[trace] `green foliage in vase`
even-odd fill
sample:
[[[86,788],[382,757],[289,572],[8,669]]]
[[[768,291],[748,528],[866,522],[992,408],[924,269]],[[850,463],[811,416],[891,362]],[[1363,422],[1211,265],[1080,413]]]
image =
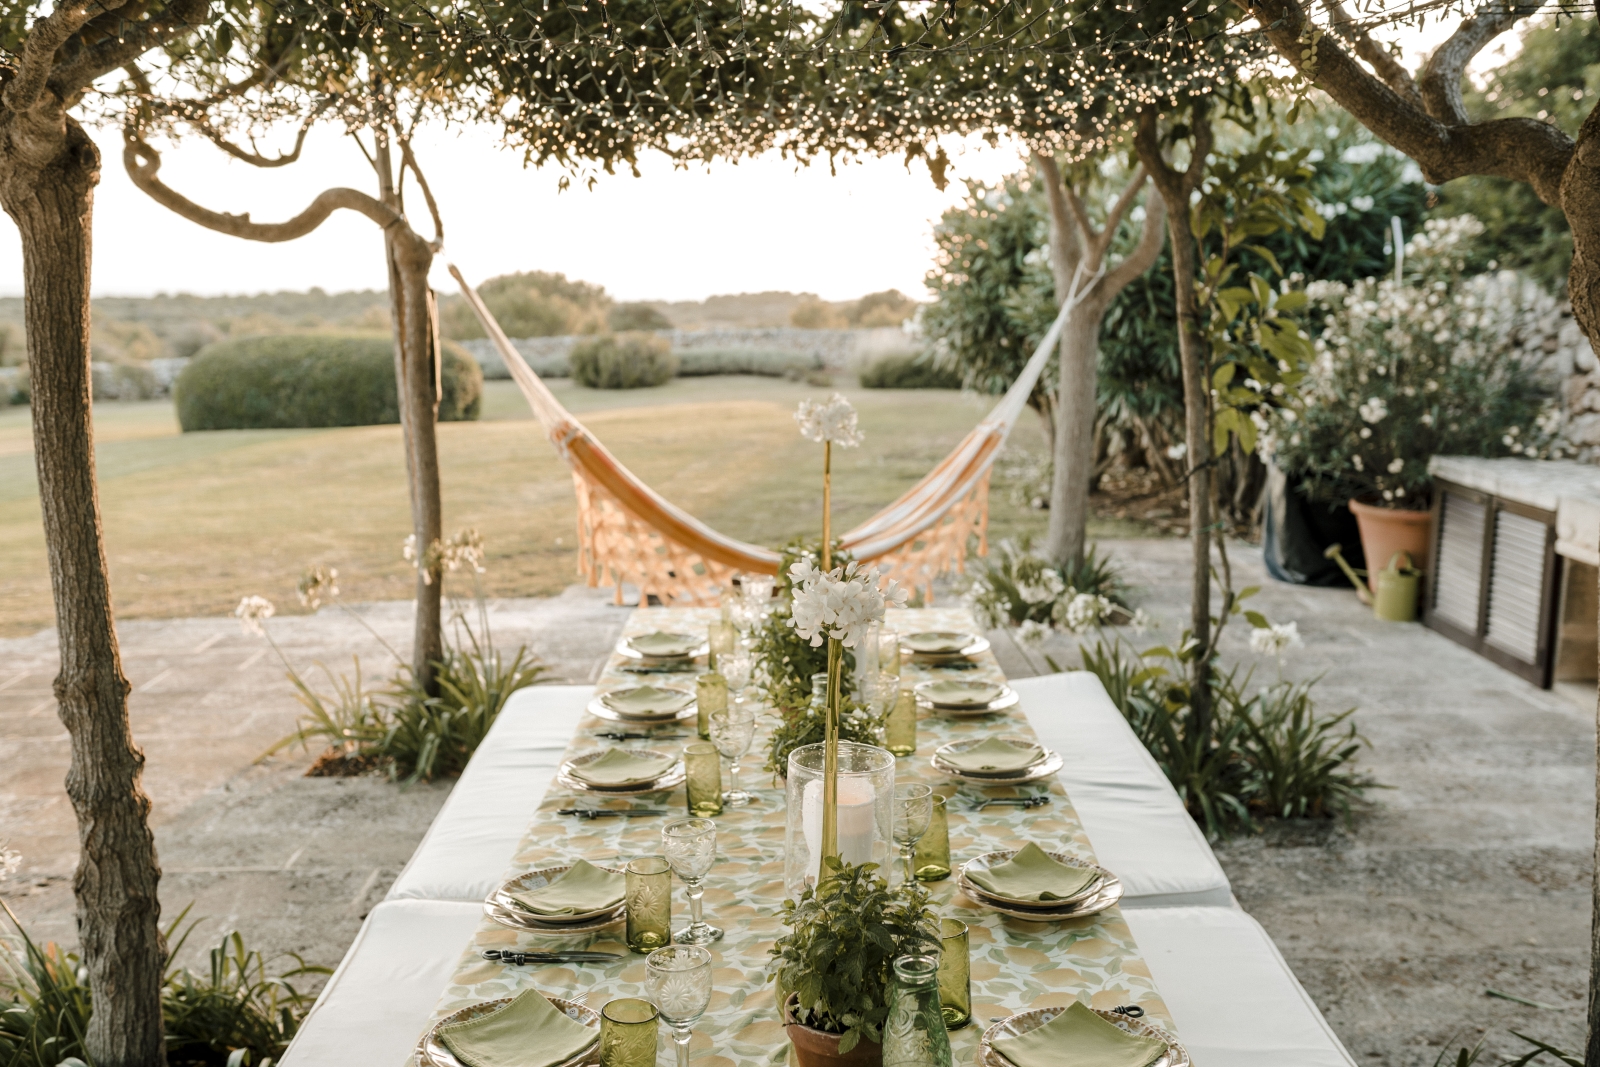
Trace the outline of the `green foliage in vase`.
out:
[[[1560,417],[1549,385],[1536,378],[1513,344],[1527,316],[1552,299],[1510,271],[1465,278],[1468,248],[1483,226],[1468,215],[1430,222],[1408,245],[1405,280],[1369,279],[1349,285],[1321,282],[1307,286],[1308,297],[1325,325],[1316,343],[1316,357],[1297,397],[1290,398],[1265,420],[1262,447],[1290,475],[1302,478],[1313,498],[1335,501],[1361,497],[1397,507],[1426,507],[1431,486],[1428,464],[1434,454],[1547,457],[1562,454],[1555,436]]]
[[[776,980],[781,1001],[793,992],[799,1001],[795,1016],[805,1026],[840,1035],[839,1050],[843,1055],[863,1040],[881,1044],[894,958],[904,955],[937,953],[937,919],[929,904],[929,893],[916,881],[892,887],[876,873],[876,864],[838,865],[814,887],[805,889],[799,902],[785,901],[783,921],[790,931],[777,939],[772,950],[771,977]]]
[[[806,745],[822,743],[825,739],[825,726],[822,715],[814,705],[809,703],[803,707],[779,709],[779,721],[773,728],[769,738],[768,756],[764,769],[786,779],[790,753]],[[881,747],[883,740],[884,717],[874,715],[865,705],[847,700],[841,707],[839,735],[841,741]]]

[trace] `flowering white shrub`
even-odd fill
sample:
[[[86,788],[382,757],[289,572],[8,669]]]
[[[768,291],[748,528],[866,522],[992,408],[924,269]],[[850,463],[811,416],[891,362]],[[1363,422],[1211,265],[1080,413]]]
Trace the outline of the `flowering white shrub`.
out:
[[[1560,417],[1552,392],[1516,354],[1516,340],[1548,297],[1532,283],[1508,271],[1464,278],[1464,247],[1484,229],[1474,217],[1429,220],[1407,246],[1407,279],[1369,279],[1350,285],[1315,281],[1305,288],[1311,308],[1323,316],[1315,357],[1298,393],[1268,415],[1256,414],[1261,452],[1290,474],[1302,476],[1320,499],[1362,498],[1402,506],[1425,507],[1431,480],[1426,467],[1435,454],[1544,457],[1564,454],[1555,436]]]
[[[801,401],[794,416],[801,433],[806,439],[818,443],[829,442],[843,448],[855,448],[863,442],[864,436],[857,427],[857,412],[845,397],[836,392],[827,402]]]
[[[872,624],[882,619],[888,606],[902,607],[909,595],[892,579],[881,589],[878,568],[851,562],[844,567],[824,572],[808,557],[792,565],[790,575],[794,589],[790,626],[814,647],[822,645],[824,637],[839,640],[845,648],[854,648]]]

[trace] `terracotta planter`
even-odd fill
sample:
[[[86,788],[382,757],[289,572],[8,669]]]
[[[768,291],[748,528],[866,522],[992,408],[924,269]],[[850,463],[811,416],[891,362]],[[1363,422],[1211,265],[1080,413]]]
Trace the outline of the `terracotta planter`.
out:
[[[1378,572],[1386,567],[1395,553],[1402,551],[1409,553],[1416,568],[1424,572],[1428,570],[1432,539],[1432,511],[1407,510],[1373,505],[1351,499],[1349,506],[1357,521],[1367,566],[1369,588],[1376,593]]]
[[[791,1008],[798,1003],[796,994],[792,994],[784,1001],[783,1014],[786,1032],[795,1052],[795,1057],[800,1067],[882,1067],[882,1045],[864,1040],[860,1041],[849,1053],[841,1055],[838,1050],[840,1036],[805,1026],[795,1021]]]

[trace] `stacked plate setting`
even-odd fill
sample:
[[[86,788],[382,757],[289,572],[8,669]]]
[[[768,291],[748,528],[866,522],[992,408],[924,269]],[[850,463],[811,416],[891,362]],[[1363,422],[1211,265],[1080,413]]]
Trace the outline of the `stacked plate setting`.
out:
[[[696,693],[686,688],[670,685],[643,684],[614,689],[596,696],[587,707],[589,713],[603,719],[641,724],[664,724],[697,717]]]
[[[1013,707],[1020,701],[1015,691],[1005,683],[975,679],[936,679],[919,683],[913,690],[919,705],[953,717],[986,715]]]
[[[622,921],[626,913],[625,900],[602,909],[555,915],[536,913],[516,900],[512,893],[536,891],[548,885],[570,869],[570,864],[538,869],[514,878],[498,887],[484,902],[484,913],[494,922],[514,929],[553,934],[580,934],[595,931]],[[623,873],[611,868],[600,868],[610,873]]]
[[[624,670],[647,672],[671,672],[692,670],[697,659],[708,654],[709,646],[706,636],[676,632],[655,631],[623,637],[617,642],[616,650],[627,662],[623,666]]]
[[[1064,761],[1058,753],[1031,740],[1019,737],[994,737],[965,739],[947,743],[934,750],[930,762],[934,769],[956,780],[982,786],[995,786],[1025,784],[1050,777],[1061,769]]]
[[[983,906],[1007,916],[1038,922],[1056,922],[1097,914],[1115,905],[1124,894],[1123,884],[1112,872],[1067,853],[1044,852],[1049,858],[1066,866],[1088,869],[1095,875],[1079,892],[1062,899],[1045,902],[1006,896],[976,885],[970,876],[974,871],[982,872],[1013,859],[1020,850],[1002,850],[983,854],[962,864],[957,873],[957,885],[971,899]]]
[[[977,1062],[982,1067],[1014,1067],[1013,1063],[994,1047],[994,1041],[1020,1036],[1043,1026],[1065,1010],[1061,1006],[1025,1011],[1000,1019],[983,1032]],[[1155,1038],[1168,1045],[1165,1052],[1148,1067],[1193,1067],[1186,1049],[1170,1034],[1160,1027],[1141,1018],[1132,1018],[1125,1014],[1108,1010],[1092,1009],[1096,1015],[1132,1036]]]
[[[463,1022],[498,1010],[508,1004],[513,998],[506,997],[487,1001],[464,1008],[442,1019],[427,1031],[417,1046],[416,1057],[421,1067],[465,1067],[461,1060],[453,1054],[439,1037],[440,1029],[454,1023]],[[595,1040],[593,1045],[574,1056],[559,1063],[554,1067],[586,1067],[600,1064],[599,1036],[600,1013],[579,1003],[554,996],[546,995],[545,999],[570,1018],[595,1031]]]
[[[663,752],[647,749],[627,749],[613,748],[587,752],[562,762],[556,779],[567,788],[600,796],[635,796],[674,789],[685,781],[686,773],[682,759]],[[585,776],[585,770],[602,760],[612,761],[621,758],[654,761],[665,768],[659,772],[630,778],[624,776],[604,783]]]
[[[902,635],[900,641],[902,649],[918,661],[931,663],[972,658],[990,648],[990,642],[981,635],[956,631],[926,631]]]

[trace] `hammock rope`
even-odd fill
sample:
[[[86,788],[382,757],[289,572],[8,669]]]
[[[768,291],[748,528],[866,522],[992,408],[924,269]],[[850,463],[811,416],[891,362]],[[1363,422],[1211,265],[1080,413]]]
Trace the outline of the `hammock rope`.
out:
[[[624,582],[638,587],[641,605],[653,596],[663,604],[710,605],[738,573],[775,574],[781,558],[776,551],[722,534],[664,498],[625,467],[557,398],[527,363],[455,264],[447,266],[543,429],[572,472],[578,507],[579,570],[590,586],[613,585],[620,605]],[[1027,402],[1069,318],[1100,273],[1080,287],[1080,268],[1054,322],[1013,384],[991,411],[937,466],[890,505],[842,536],[840,544],[858,560],[875,562],[886,575],[925,592],[931,603],[932,581],[942,573],[963,569],[970,541],[976,536],[978,554],[986,553],[989,483],[993,464]]]

